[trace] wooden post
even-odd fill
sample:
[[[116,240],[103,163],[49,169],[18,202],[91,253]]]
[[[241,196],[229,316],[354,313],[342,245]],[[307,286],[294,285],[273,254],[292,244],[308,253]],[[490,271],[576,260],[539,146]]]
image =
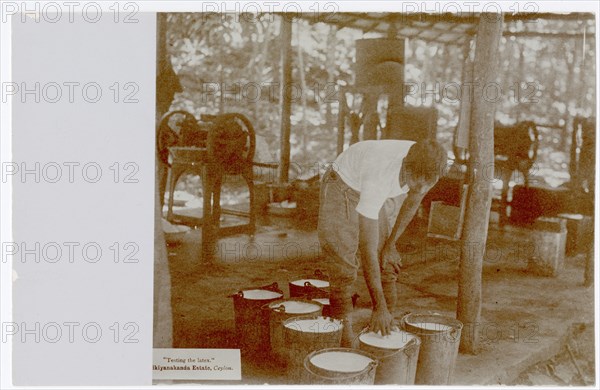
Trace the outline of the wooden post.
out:
[[[154,257],[154,299],[153,348],[169,348],[173,347],[172,330],[171,284],[166,244],[162,226],[162,204],[160,184],[167,171],[160,159],[156,158],[155,186]],[[166,48],[166,13],[157,13],[157,46],[156,71],[160,72],[168,62],[168,54]],[[169,107],[158,98],[156,104],[156,116],[157,122]],[[165,92],[157,90],[157,97]]]
[[[592,228],[586,231],[585,242],[586,247],[587,245],[585,266],[584,275],[583,286],[588,287],[592,286],[594,282],[594,249],[595,245],[594,238],[594,229]],[[595,218],[592,218],[591,227],[595,226],[594,222]]]
[[[336,156],[342,153],[344,145],[345,137],[345,127],[347,111],[346,91],[345,88],[340,87],[339,94],[338,122],[337,129],[337,152]]]
[[[280,89],[281,115],[280,146],[279,182],[282,184],[288,182],[289,175],[290,157],[291,112],[292,74],[292,17],[282,13],[281,18],[280,43],[281,41],[281,85]]]
[[[578,65],[579,69],[578,86],[576,90],[578,95],[577,102],[577,109],[575,119],[579,118],[583,121],[578,121],[582,127],[581,129],[582,135],[584,131],[583,118],[582,116],[585,92],[585,46],[586,34],[585,36],[586,27],[584,22],[584,31],[581,42],[581,54]],[[580,162],[581,154],[578,153],[576,144],[577,140],[577,128],[572,126],[573,130],[571,137],[572,141],[571,144],[569,168],[571,187],[580,190],[582,187],[582,182],[584,179],[580,170]],[[579,50],[578,44],[575,44],[574,58],[572,67],[575,68],[577,57]],[[571,89],[574,89],[575,81],[571,84]]]
[[[216,219],[213,211],[215,199],[214,200],[215,174],[219,168],[215,164],[211,157],[215,155],[211,147],[214,143],[214,132],[209,132],[207,143],[208,147],[204,163],[202,167],[203,210],[201,244],[201,258],[203,263],[213,263],[216,250],[217,236],[220,221]]]
[[[481,287],[482,262],[487,238],[489,217],[492,195],[492,186],[494,155],[493,146],[493,134],[495,107],[494,96],[486,100],[485,86],[495,82],[498,64],[498,52],[503,26],[503,15],[486,13],[480,16],[476,40],[476,46],[473,75],[475,93],[473,102],[469,140],[470,160],[469,166],[470,182],[467,207],[462,236],[462,247],[459,274],[457,317],[465,326],[466,331],[461,338],[460,348],[461,352],[477,353],[482,294]]]
[[[377,139],[377,127],[380,123],[379,119],[379,115],[377,111],[377,106],[380,95],[376,92],[366,91],[363,95],[363,106],[362,110],[363,116],[363,140],[373,140]]]
[[[472,108],[472,98],[470,88],[465,88],[468,84],[472,82],[472,62],[470,57],[471,47],[471,40],[469,39],[464,43],[462,50],[463,61],[461,75],[462,93],[460,101],[459,119],[456,131],[454,142],[455,149],[459,153],[469,147],[469,133]],[[468,96],[464,91],[469,91]]]
[[[518,74],[521,78],[526,73],[525,64],[525,58],[524,51],[527,49],[525,44],[518,44],[519,56],[519,69]],[[518,85],[516,87],[518,92],[517,96],[519,100],[516,105],[517,114],[516,119],[517,123],[523,120],[523,113],[521,101],[521,81],[520,79],[516,81]]]
[[[583,284],[585,287],[589,287],[593,285],[594,281],[594,244],[593,239],[589,244],[586,254],[586,260],[584,274],[584,279]]]

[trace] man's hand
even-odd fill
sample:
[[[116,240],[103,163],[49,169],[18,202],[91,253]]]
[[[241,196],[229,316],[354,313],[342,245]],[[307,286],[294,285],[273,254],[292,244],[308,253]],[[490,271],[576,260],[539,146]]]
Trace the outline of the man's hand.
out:
[[[381,253],[382,260],[381,258],[382,269],[386,267],[388,263],[392,266],[397,273],[401,272],[400,271],[401,265],[401,257],[397,250],[397,249],[394,243],[387,243],[384,247]]]
[[[395,325],[394,323],[394,319],[386,307],[384,307],[377,309],[373,310],[371,319],[370,328],[374,333],[381,332],[381,336],[386,336],[390,334],[392,329]]]

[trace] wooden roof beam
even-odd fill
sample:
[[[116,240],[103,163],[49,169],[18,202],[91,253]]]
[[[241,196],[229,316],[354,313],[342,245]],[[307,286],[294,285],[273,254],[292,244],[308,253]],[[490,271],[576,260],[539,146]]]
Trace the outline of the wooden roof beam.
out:
[[[515,14],[505,13],[504,17],[505,21],[528,20],[544,19],[547,20],[595,20],[594,14],[590,13],[576,12],[563,14],[561,13],[544,13],[535,12],[531,13],[519,13]]]
[[[513,32],[507,31],[503,32],[503,36],[526,37],[538,37],[547,39],[547,38],[570,39],[583,39],[584,33],[548,33],[529,31],[517,32]],[[595,33],[586,33],[585,35],[586,39],[595,38]]]
[[[479,14],[474,13],[470,13],[466,16],[449,13],[444,14],[422,13],[390,13],[390,17],[375,17],[375,15],[383,15],[383,13],[339,13],[335,16],[340,18],[367,19],[376,22],[386,21],[393,17],[395,22],[406,23],[413,21],[417,21],[433,23],[442,21],[448,23],[477,24],[479,19]],[[595,20],[594,14],[578,12],[579,13],[517,13],[515,14],[505,13],[504,18],[507,22],[514,21],[520,21],[541,19],[552,20]],[[314,23],[319,22],[323,22],[331,24],[345,25],[344,21],[327,20],[323,20],[319,17],[308,14],[300,17],[309,20]]]

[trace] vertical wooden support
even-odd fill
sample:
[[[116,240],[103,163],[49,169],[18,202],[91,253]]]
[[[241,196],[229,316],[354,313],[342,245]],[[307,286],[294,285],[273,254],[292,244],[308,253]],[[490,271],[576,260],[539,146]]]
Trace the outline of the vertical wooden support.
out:
[[[210,149],[207,153],[206,160],[202,167],[203,208],[202,229],[201,238],[202,236],[201,249],[202,262],[206,263],[210,263],[214,262],[214,258],[217,240],[217,233],[219,225],[219,221],[214,221],[213,202],[214,175],[217,168],[214,165],[210,159],[211,153]],[[208,141],[209,145],[215,141]]]
[[[584,273],[584,279],[583,284],[585,287],[589,287],[593,285],[594,279],[594,244],[595,243],[591,242],[587,251],[586,256],[586,261]]]
[[[583,284],[585,287],[589,287],[593,285],[594,281],[594,249],[595,245],[594,238],[594,228],[595,224],[594,222],[594,218],[592,218],[591,228],[590,231],[586,232],[585,243],[587,247],[586,254],[586,258]]]
[[[586,26],[584,22],[583,31],[583,36],[581,41],[575,43],[575,49],[573,55],[573,63],[569,69],[573,76],[569,84],[571,90],[575,90],[577,94],[577,110],[579,115],[571,119],[572,127],[571,140],[572,138],[570,153],[569,171],[572,188],[580,189],[582,185],[582,180],[578,158],[580,155],[577,150],[577,123],[580,123],[583,131],[583,122],[576,119],[584,119],[579,116],[583,107],[585,92],[585,56]],[[579,68],[579,76],[577,82],[574,71],[575,66]],[[581,55],[576,54],[580,51],[581,47]],[[578,85],[577,89],[574,85]]]
[[[470,93],[470,88],[464,88],[472,82],[472,62],[470,58],[471,41],[469,38],[463,46],[463,60],[461,78],[462,89],[463,93],[460,100],[459,120],[457,126],[454,144],[457,148],[468,149],[469,145],[469,130],[470,126],[472,102],[473,98]],[[467,96],[463,91],[469,91],[469,96]]]
[[[166,168],[160,159],[156,158],[155,187],[154,254],[154,299],[153,310],[154,314],[153,329],[153,348],[169,348],[173,347],[172,330],[171,284],[166,244],[162,226],[162,194],[160,184],[166,176],[167,172]],[[166,13],[157,13],[157,46],[156,71],[160,72],[168,58],[168,54],[166,50]],[[168,107],[161,99],[157,98],[156,103],[156,117],[158,121]],[[157,97],[165,91],[157,91]]]
[[[584,103],[585,97],[585,91],[586,83],[585,79],[586,75],[586,38],[587,26],[585,21],[583,27],[582,47],[581,60],[579,68],[580,68],[579,76],[580,84],[582,87],[580,90],[578,104],[578,109],[582,109]]]
[[[503,15],[486,13],[480,16],[477,34],[473,76],[475,94],[473,102],[469,140],[470,158],[469,170],[471,182],[469,188],[468,201],[462,236],[463,238],[459,274],[457,311],[457,318],[464,323],[466,331],[461,338],[460,348],[461,352],[477,353],[482,296],[481,285],[482,262],[487,238],[489,217],[492,195],[492,183],[494,158],[493,145],[493,132],[495,104],[491,99],[485,99],[485,86],[495,82],[498,65],[498,52],[503,26]]]
[[[377,111],[377,106],[380,94],[376,92],[369,91],[364,93],[363,98],[363,106],[362,110],[363,114],[363,140],[373,140],[377,139],[377,127],[379,124],[379,115]]]
[[[289,178],[290,154],[291,115],[292,73],[292,15],[281,14],[281,21],[280,39],[281,45],[281,84],[280,93],[281,111],[280,150],[279,183],[287,183]]]
[[[526,49],[526,44],[519,44],[519,66],[518,75],[522,75],[526,74],[525,63],[525,57],[524,52]],[[519,99],[516,105],[516,119],[517,123],[523,120],[523,109],[522,111],[523,106],[520,101],[521,93],[521,84],[519,79],[518,84],[518,88],[519,94],[517,95]]]
[[[338,122],[337,129],[337,155],[341,154],[343,150],[345,138],[345,128],[347,111],[346,90],[340,87],[339,94]]]

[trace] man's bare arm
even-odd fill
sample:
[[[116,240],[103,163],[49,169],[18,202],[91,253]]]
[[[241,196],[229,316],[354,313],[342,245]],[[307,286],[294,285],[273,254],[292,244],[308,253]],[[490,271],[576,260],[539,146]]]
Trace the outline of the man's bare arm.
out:
[[[390,246],[394,247],[396,242],[401,236],[408,225],[412,220],[417,211],[422,200],[426,193],[421,193],[410,191],[402,205],[391,233],[386,242],[384,248]]]
[[[378,220],[370,219],[359,214],[359,246],[361,261],[364,269],[365,277],[373,305],[373,313],[371,321],[371,330],[375,332],[381,331],[384,336],[390,333],[393,319],[387,308],[382,286],[381,282],[380,265],[377,252],[378,244]]]

